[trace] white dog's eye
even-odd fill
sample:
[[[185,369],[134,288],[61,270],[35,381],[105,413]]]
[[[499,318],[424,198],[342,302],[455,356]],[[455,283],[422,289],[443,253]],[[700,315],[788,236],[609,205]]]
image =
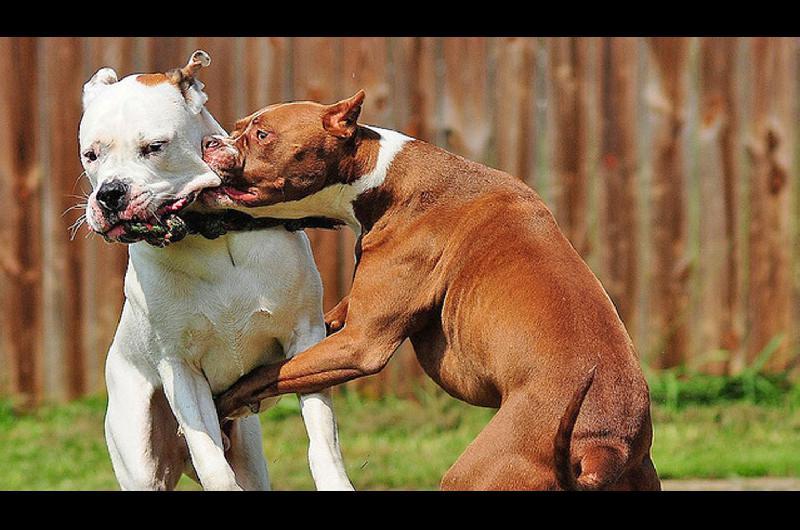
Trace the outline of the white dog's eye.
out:
[[[141,151],[143,155],[149,155],[155,153],[160,152],[167,141],[158,141],[147,144],[142,147]]]
[[[93,162],[97,160],[97,153],[92,149],[91,149],[84,152],[83,155],[89,162]]]

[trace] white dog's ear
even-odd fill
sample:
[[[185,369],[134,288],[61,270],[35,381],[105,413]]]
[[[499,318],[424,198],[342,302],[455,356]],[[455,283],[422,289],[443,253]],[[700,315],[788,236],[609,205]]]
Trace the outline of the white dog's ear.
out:
[[[118,81],[117,73],[111,68],[105,67],[98,70],[87,83],[85,83],[83,87],[82,98],[83,109],[85,110],[90,102],[103,90],[112,84]]]
[[[208,98],[206,94],[203,92],[204,84],[195,77],[201,68],[209,66],[211,62],[210,56],[204,50],[197,50],[190,57],[187,65],[182,68],[171,71],[168,74],[179,87],[186,101],[189,108],[196,114],[200,113]]]

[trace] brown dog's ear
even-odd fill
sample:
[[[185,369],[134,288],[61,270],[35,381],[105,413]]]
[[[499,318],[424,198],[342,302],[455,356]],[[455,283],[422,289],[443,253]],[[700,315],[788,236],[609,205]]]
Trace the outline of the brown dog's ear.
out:
[[[323,128],[335,136],[342,138],[348,138],[353,135],[356,129],[356,124],[365,96],[363,88],[351,97],[334,104],[327,107],[322,117]]]

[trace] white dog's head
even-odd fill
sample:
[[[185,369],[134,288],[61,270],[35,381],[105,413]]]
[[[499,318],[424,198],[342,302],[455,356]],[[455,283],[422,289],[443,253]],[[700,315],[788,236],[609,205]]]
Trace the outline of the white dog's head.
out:
[[[196,51],[185,67],[164,73],[129,75],[120,81],[112,68],[102,68],[83,86],[83,114],[79,132],[80,154],[83,166],[93,188],[87,203],[86,219],[92,229],[110,239],[129,243],[142,238],[128,233],[133,223],[159,223],[162,215],[176,212],[189,205],[202,189],[217,186],[221,183],[219,177],[202,161],[201,144],[203,136],[224,131],[204,108],[207,97],[202,90],[203,86],[195,77],[198,70],[211,62],[206,52]]]

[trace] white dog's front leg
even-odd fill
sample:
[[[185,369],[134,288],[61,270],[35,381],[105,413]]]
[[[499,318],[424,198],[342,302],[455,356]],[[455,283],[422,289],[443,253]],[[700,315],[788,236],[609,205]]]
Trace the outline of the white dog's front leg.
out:
[[[236,482],[233,471],[225,458],[219,421],[214,404],[211,390],[205,377],[191,368],[184,361],[173,359],[160,360],[157,367],[162,380],[164,391],[186,440],[194,468],[204,489],[209,490],[240,490],[241,488]]]
[[[309,439],[308,459],[313,479],[318,490],[350,490],[354,489],[347,475],[339,445],[337,424],[329,389],[321,392],[303,395],[299,395],[301,412]],[[320,318],[316,323],[299,326],[289,344],[285,348],[286,356],[290,358],[314,345],[325,337],[324,321]]]
[[[354,490],[346,472],[339,444],[337,425],[329,389],[321,392],[299,396],[302,415],[309,439],[308,459],[313,479],[318,490]]]

